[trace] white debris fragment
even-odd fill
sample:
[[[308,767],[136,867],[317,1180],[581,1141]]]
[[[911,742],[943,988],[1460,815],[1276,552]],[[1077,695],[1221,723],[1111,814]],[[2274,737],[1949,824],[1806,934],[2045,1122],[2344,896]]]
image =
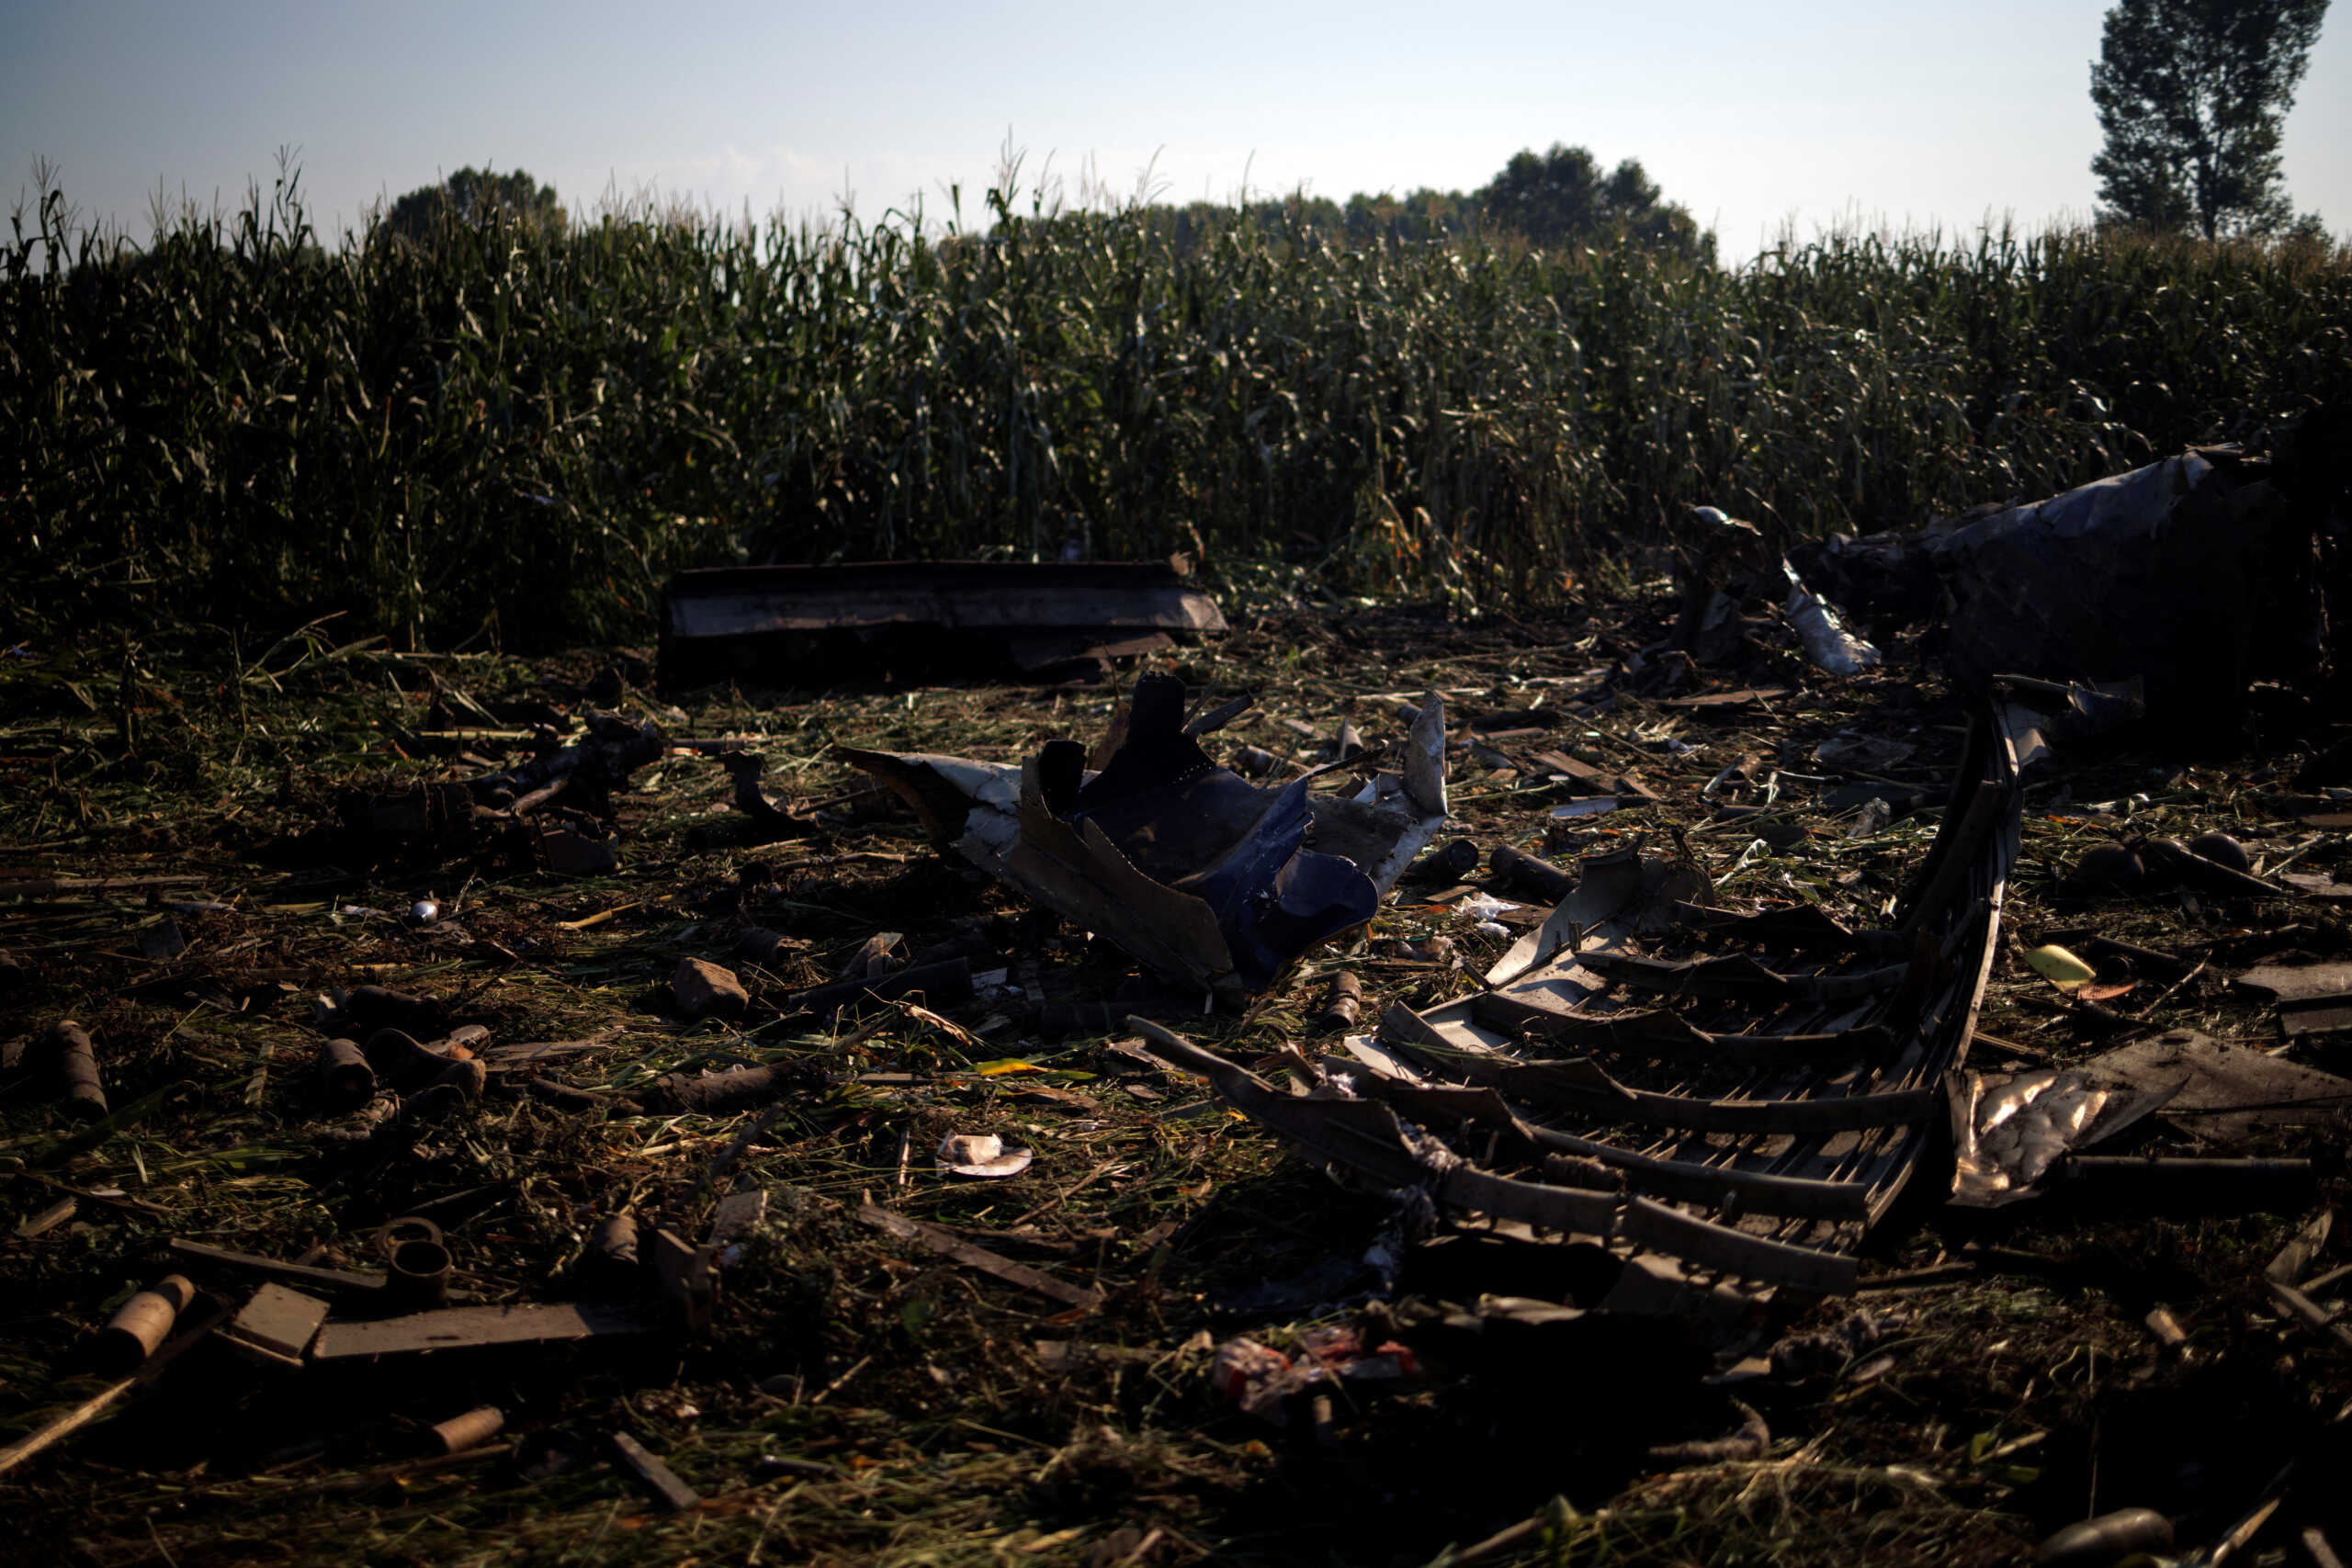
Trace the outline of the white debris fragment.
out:
[[[1498,914],[1522,908],[1526,906],[1485,894],[1476,894],[1460,899],[1452,908],[1460,917],[1476,921],[1492,922]]]
[[[1792,588],[1783,607],[1783,615],[1796,632],[1810,661],[1829,674],[1847,677],[1883,662],[1881,653],[1873,645],[1849,633],[1833,606],[1808,590],[1793,568],[1783,560],[1782,569]]]
[[[999,1136],[992,1134],[959,1134],[946,1136],[936,1152],[941,1172],[980,1178],[1001,1178],[1017,1175],[1032,1163],[1033,1154],[1027,1147],[1007,1151]]]

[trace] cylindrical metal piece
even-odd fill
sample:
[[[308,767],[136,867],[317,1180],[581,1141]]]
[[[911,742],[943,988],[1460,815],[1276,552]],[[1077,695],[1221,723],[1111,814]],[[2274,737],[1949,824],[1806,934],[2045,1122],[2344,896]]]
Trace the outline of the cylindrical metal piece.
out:
[[[749,927],[739,933],[736,942],[736,952],[754,963],[764,964],[772,963],[779,951],[790,940],[781,933],[757,927]]]
[[[421,1215],[406,1215],[392,1219],[379,1229],[379,1246],[388,1258],[394,1248],[409,1241],[424,1240],[438,1243],[444,1241],[444,1235],[436,1222]]]
[[[959,1006],[972,998],[973,987],[968,960],[958,959],[938,964],[909,967],[877,978],[832,982],[794,994],[789,999],[792,1010],[830,1016],[847,1009],[854,1009],[919,992],[926,1004],[935,1010]]]
[[[2112,1562],[2135,1554],[2166,1551],[2174,1544],[2173,1526],[2165,1517],[2145,1507],[2130,1507],[2070,1525],[2043,1540],[2030,1560],[2036,1564],[2082,1564]]]
[[[975,959],[996,953],[999,945],[982,930],[971,929],[916,952],[910,957],[911,965],[924,965],[960,958]]]
[[[447,1086],[455,1087],[467,1100],[479,1100],[486,1087],[486,1069],[481,1061],[469,1056],[463,1059],[449,1061],[436,1080],[435,1087]]]
[[[1319,1032],[1349,1028],[1356,1024],[1361,1011],[1363,990],[1360,978],[1351,971],[1340,970],[1333,976],[1325,1006],[1311,1022],[1310,1027]]]
[[[436,1306],[445,1298],[453,1263],[437,1224],[416,1215],[389,1221],[379,1235],[387,1260],[386,1292],[388,1299],[411,1309]]]
[[[624,1210],[602,1218],[590,1234],[585,1246],[589,1255],[628,1268],[635,1268],[639,1261],[639,1233],[637,1218],[633,1211]]]
[[[477,1446],[499,1431],[503,1426],[503,1412],[495,1406],[483,1405],[435,1425],[432,1429],[442,1454],[455,1454]]]
[[[1508,844],[1498,844],[1491,853],[1490,862],[1494,881],[1555,902],[1566,897],[1577,883],[1575,874]]]
[[[357,1043],[350,1039],[337,1038],[322,1042],[317,1056],[317,1075],[322,1095],[334,1106],[353,1108],[366,1104],[375,1092],[376,1075]]]
[[[390,1259],[387,1285],[397,1292],[407,1303],[415,1306],[435,1306],[445,1299],[452,1261],[445,1246],[434,1241],[409,1241],[395,1247]]]
[[[1281,759],[1269,750],[1251,745],[1245,745],[1236,749],[1229,759],[1229,765],[1234,771],[1253,778],[1266,777],[1281,766]]]
[[[56,1055],[65,1112],[74,1118],[87,1121],[102,1120],[109,1112],[107,1099],[99,1077],[91,1038],[79,1023],[69,1020],[59,1022],[51,1030],[50,1042]]]
[[[626,1209],[603,1217],[592,1230],[585,1242],[580,1268],[583,1289],[594,1292],[621,1293],[630,1289],[637,1280],[639,1260],[638,1220],[634,1213]]]
[[[195,1287],[185,1276],[168,1275],[152,1288],[135,1293],[118,1309],[98,1335],[97,1355],[109,1371],[127,1371],[140,1365],[163,1343],[177,1316],[194,1298]]]
[[[395,1087],[412,1087],[436,1079],[451,1058],[416,1041],[412,1035],[399,1029],[388,1028],[377,1031],[368,1037],[363,1051],[366,1058],[377,1076]]]
[[[345,1022],[356,1032],[368,1029],[395,1028],[417,1034],[435,1034],[447,1025],[447,1009],[437,999],[406,994],[374,986],[361,986],[338,994],[338,1022]]]
[[[1458,881],[1475,872],[1483,857],[1478,846],[1469,839],[1456,839],[1433,851],[1410,868],[1412,875],[1432,881]]]

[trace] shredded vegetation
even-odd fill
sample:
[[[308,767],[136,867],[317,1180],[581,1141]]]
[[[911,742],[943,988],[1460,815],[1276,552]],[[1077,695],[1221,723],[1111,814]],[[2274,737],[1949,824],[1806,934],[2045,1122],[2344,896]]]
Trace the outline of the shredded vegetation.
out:
[[[0,910],[0,942],[17,964],[0,1018],[10,1050],[70,1015],[93,1033],[113,1117],[74,1124],[22,1066],[0,1081],[0,1179],[9,1200],[0,1436],[21,1437],[104,1386],[82,1346],[119,1303],[175,1266],[168,1237],[337,1267],[377,1268],[376,1228],[420,1207],[440,1217],[466,1301],[571,1300],[589,1228],[624,1203],[695,1240],[727,1191],[769,1189],[768,1219],[728,1260],[708,1330],[289,1371],[202,1346],[95,1425],[11,1474],[12,1528],[37,1555],[93,1562],[1271,1563],[2002,1562],[2086,1512],[2147,1503],[2207,1540],[2229,1527],[2343,1399],[2344,1354],[2271,1312],[2262,1267],[2302,1217],[2026,1206],[1961,1215],[1931,1169],[1874,1241],[1865,1279],[1974,1259],[1975,1271],[1818,1306],[1797,1325],[1834,1331],[1864,1310],[1872,1334],[1809,1374],[1743,1386],[1772,1434],[1760,1459],[1663,1468],[1626,1443],[1628,1401],[1676,1402],[1699,1439],[1738,1426],[1727,1393],[1652,1367],[1506,1358],[1464,1365],[1436,1389],[1337,1409],[1329,1444],[1244,1416],[1210,1385],[1209,1348],[1235,1333],[1293,1346],[1317,1292],[1289,1283],[1362,1255],[1392,1218],[1385,1200],[1345,1190],[1215,1102],[1203,1085],[1113,1049],[1118,1034],[1047,1035],[1018,999],[938,1013],[908,1001],[825,1025],[783,1016],[774,997],[830,977],[873,932],[987,931],[1020,986],[1041,995],[1106,998],[1131,966],[943,860],[828,753],[832,741],[1006,759],[1103,723],[1110,688],[865,684],[650,694],[641,654],[417,655],[310,632],[249,658],[203,639],[40,643],[0,662],[0,879],[187,876],[171,886],[17,895]],[[1393,738],[1395,694],[1439,688],[1457,713],[1548,707],[1569,715],[1547,743],[1645,779],[1664,803],[1552,826],[1555,784],[1457,758],[1453,801],[1470,838],[1569,856],[1640,838],[1679,841],[1740,898],[1806,897],[1872,922],[1933,833],[1919,818],[1860,836],[1825,804],[1825,741],[1882,740],[1866,777],[1903,789],[1945,780],[1962,715],[1937,682],[1896,672],[1813,689],[1792,648],[1767,656],[1790,697],[1708,714],[1632,694],[1579,703],[1672,614],[1652,592],[1515,617],[1417,608],[1229,608],[1235,635],[1173,657],[1196,691],[1259,695],[1231,739],[1304,754],[1284,719]],[[2188,980],[2140,976],[2108,1015],[2267,1043],[2270,1019],[2222,976],[2260,957],[2352,953],[2336,906],[2165,896],[2070,902],[2059,879],[2091,842],[2226,828],[2267,863],[2345,867],[2344,838],[2278,818],[2274,770],[2322,741],[2291,694],[2263,691],[2263,747],[2245,759],[2097,756],[2037,786],[1977,1060],[1997,1066],[2078,1061],[2114,1035],[2025,966],[2018,949],[2105,932],[2186,958]],[[621,795],[621,864],[601,877],[316,858],[337,790],[479,773],[535,721],[563,727],[608,660],[629,679],[622,703],[678,736],[760,736],[768,792],[825,814],[815,839],[697,853],[688,835],[730,819],[728,776],[706,756],[671,754]],[[434,996],[491,1028],[486,1051],[559,1042],[536,1066],[568,1086],[628,1094],[670,1070],[787,1062],[803,1077],[770,1113],[592,1118],[496,1090],[390,1160],[358,1161],[318,1136],[311,997],[362,983]],[[1365,977],[1367,1018],[1469,988],[1467,973],[1398,955],[1390,941],[1448,934],[1473,973],[1506,946],[1409,887],[1350,952],[1319,953],[1248,1011],[1183,1027],[1275,1073],[1342,962]],[[1399,1296],[1556,1295],[1557,1251],[1455,1240],[1408,1256]],[[682,956],[728,959],[732,931],[750,919],[786,937],[734,1023],[681,1021],[662,984]],[[869,1197],[1103,1301],[1073,1308],[858,1221]],[[1004,1180],[939,1174],[932,1152],[950,1132],[995,1133],[1036,1158]],[[605,1460],[607,1433],[631,1434],[706,1499],[674,1516]],[[483,1403],[506,1412],[506,1430],[472,1455],[429,1459],[428,1427]],[[145,957],[141,931],[168,917],[191,938],[184,953]],[[2189,1343],[2168,1351],[2140,1322],[2162,1303]],[[586,1462],[529,1468],[565,1432]],[[447,918],[414,929],[398,916],[429,896]],[[2339,1195],[2340,1139],[2315,1151]]]

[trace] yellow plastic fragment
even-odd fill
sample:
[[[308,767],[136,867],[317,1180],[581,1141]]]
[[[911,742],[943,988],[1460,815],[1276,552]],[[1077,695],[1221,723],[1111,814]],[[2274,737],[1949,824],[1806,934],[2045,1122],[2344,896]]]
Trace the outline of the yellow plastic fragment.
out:
[[[2066,949],[2056,945],[2045,945],[2032,950],[2026,954],[2027,961],[2031,967],[2063,991],[2070,993],[2096,978],[2096,973],[2086,962]]]

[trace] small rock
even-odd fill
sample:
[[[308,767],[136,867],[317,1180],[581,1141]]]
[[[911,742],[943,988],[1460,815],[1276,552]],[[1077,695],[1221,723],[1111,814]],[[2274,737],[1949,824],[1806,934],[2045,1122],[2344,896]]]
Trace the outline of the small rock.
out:
[[[682,958],[672,978],[672,988],[680,1010],[689,1020],[700,1020],[709,1016],[740,1017],[749,1006],[749,994],[731,971],[706,961]]]

